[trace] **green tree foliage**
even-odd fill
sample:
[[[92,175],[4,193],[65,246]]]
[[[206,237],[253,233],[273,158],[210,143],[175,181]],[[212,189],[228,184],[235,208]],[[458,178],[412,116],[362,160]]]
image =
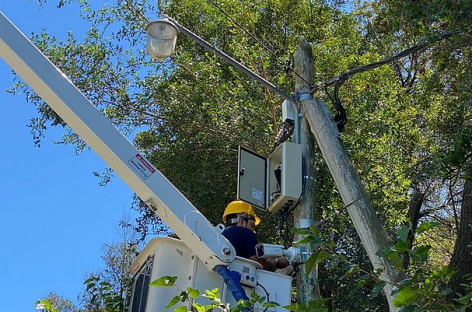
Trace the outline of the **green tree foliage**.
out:
[[[472,152],[472,66],[471,1],[413,1],[387,0],[352,3],[343,7],[338,1],[295,0],[217,1],[218,5],[264,45],[259,45],[208,0],[159,1],[157,8],[155,2],[115,0],[103,5],[83,0],[42,1],[42,5],[79,5],[82,18],[90,25],[84,40],[79,40],[71,32],[61,41],[45,32],[33,35],[33,40],[122,132],[134,138],[134,143],[190,200],[214,224],[219,223],[225,205],[235,197],[238,144],[265,155],[269,154],[280,123],[280,99],[226,63],[183,36],[179,36],[175,55],[161,62],[153,61],[145,54],[145,24],[159,12],[166,13],[203,38],[290,94],[295,77],[291,69],[291,55],[302,41],[311,42],[314,54],[315,81],[321,82],[357,67],[384,59],[417,44],[428,43],[423,49],[384,66],[355,75],[341,85],[337,95],[333,87],[318,91],[317,96],[325,100],[334,115],[336,108],[331,99],[337,97],[347,112],[347,124],[341,138],[375,208],[392,240],[399,236],[391,256],[402,262],[398,269],[416,278],[419,284],[404,284],[399,291],[403,305],[426,309],[441,301],[448,282],[455,292],[466,294],[467,274],[472,266],[470,258],[463,258],[472,239],[468,226],[470,203],[466,187],[471,178]],[[317,219],[321,221],[318,244],[328,253],[343,256],[333,257],[321,252],[309,263],[319,267],[322,296],[329,299],[326,306],[335,311],[384,310],[386,306],[378,284],[367,276],[375,275],[319,151],[316,152]],[[76,145],[79,152],[85,148],[84,144],[36,94],[19,80],[11,92],[20,92],[39,109],[31,124],[35,143],[39,144],[49,126],[60,126],[65,128],[63,143]],[[135,206],[141,213],[137,227],[144,237],[149,229],[155,232],[168,232],[168,228],[137,199]],[[278,242],[282,240],[273,215],[261,213],[264,221],[258,229],[260,240]],[[420,303],[416,293],[427,288],[429,293],[438,292]],[[465,265],[445,271],[452,257]],[[105,183],[113,174],[106,170],[100,175]],[[461,272],[458,280],[449,275],[457,269]],[[434,222],[437,226],[426,232],[420,232]],[[291,234],[289,221],[282,234]],[[425,286],[428,279],[434,287]],[[451,296],[445,304],[451,307]]]
[[[75,304],[71,301],[56,294],[51,291],[45,298],[37,301],[36,304],[36,309],[45,312],[77,312],[79,311]]]
[[[280,101],[252,80],[181,35],[175,56],[163,62],[149,60],[144,50],[146,17],[155,16],[157,9],[149,2],[116,1],[102,7],[96,7],[86,1],[77,1],[81,9],[81,16],[91,24],[85,39],[79,42],[71,32],[66,39],[61,41],[44,33],[33,36],[33,40],[44,53],[67,74],[70,78],[124,133],[137,132],[134,142],[163,173],[214,223],[219,223],[221,214],[226,204],[235,197],[237,146],[241,144],[265,155],[270,153],[280,114]],[[261,1],[220,2],[221,7],[236,19],[244,21],[243,26],[261,40],[271,46],[271,54],[242,32],[213,6],[206,1],[179,1],[166,3],[164,11],[179,20],[185,21],[185,25],[235,58],[242,61],[256,72],[290,91],[294,78],[283,69],[296,47],[302,40],[321,41],[335,14],[327,4],[311,2]],[[79,151],[85,147],[82,141],[63,124],[59,117],[28,88],[20,83],[14,89],[24,93],[27,99],[37,104],[39,115],[31,124],[38,145],[47,127],[58,125],[66,127],[63,143],[75,143]],[[268,237],[276,236],[271,227],[264,227]],[[316,18],[319,23],[311,23]],[[263,216],[270,221],[271,216]]]
[[[229,304],[223,302],[220,295],[219,289],[207,290],[201,295],[199,290],[189,287],[185,290],[178,288],[175,284],[178,276],[162,276],[150,284],[151,287],[174,287],[181,293],[171,299],[166,307],[169,309],[179,304],[173,311],[178,312],[184,312],[188,311],[187,308],[190,302],[192,309],[198,312],[210,312],[214,311],[229,312],[236,312],[245,311],[249,309],[257,311],[263,309],[267,310],[268,308],[280,306],[276,302],[266,301],[267,298],[259,295],[253,292],[248,300],[240,300],[235,307],[230,307]],[[197,302],[194,300],[200,297],[203,297],[208,299],[209,304],[204,305]]]
[[[107,243],[103,245],[103,255],[101,256],[104,266],[96,271],[86,274],[84,285],[84,290],[77,298],[77,303],[51,292],[44,298],[36,302],[36,308],[44,312],[120,312],[127,311],[132,293],[133,280],[130,271],[131,266],[138,255],[138,249],[139,245],[134,244],[138,235],[133,228],[134,220],[131,220],[129,215],[125,215],[120,222],[120,226],[117,231],[119,239],[114,243]]]
[[[134,222],[129,220],[129,216],[125,216],[120,223],[123,226],[118,230],[119,238],[118,242],[110,244],[104,244],[102,257],[104,267],[94,272],[88,274],[84,282],[85,290],[79,298],[80,304],[85,311],[95,311],[120,312],[125,311],[128,307],[132,293],[132,287],[133,283],[132,276],[130,269],[138,254],[138,246],[134,243],[138,235],[130,224]]]
[[[433,261],[424,264],[425,266],[449,264],[449,258],[462,259],[461,266],[457,260],[451,262],[452,269],[461,269],[449,282],[454,292],[462,293],[461,281],[465,283],[461,276],[470,273],[470,260],[463,256],[470,252],[467,247],[472,238],[467,230],[460,234],[459,229],[468,228],[470,211],[469,202],[465,200],[470,166],[469,156],[472,150],[468,144],[469,130],[472,116],[469,108],[471,85],[470,81],[471,23],[464,13],[471,4],[467,2],[405,2],[387,0],[366,4],[363,9],[363,21],[367,27],[366,39],[385,51],[389,51],[389,47],[396,49],[399,44],[410,45],[414,42],[436,41],[441,34],[454,34],[450,39],[432,44],[419,53],[414,54],[391,67],[398,85],[391,94],[396,97],[394,105],[389,105],[388,109],[396,107],[401,109],[392,115],[395,119],[395,126],[401,126],[401,122],[409,122],[403,127],[397,128],[396,135],[402,142],[387,154],[394,155],[396,151],[408,157],[399,163],[403,168],[408,168],[405,164],[410,164],[411,168],[402,173],[407,192],[403,192],[408,200],[419,194],[422,199],[415,212],[407,214],[407,221],[415,228],[422,222],[429,220],[439,221],[442,227],[422,240],[431,242],[435,249]],[[397,180],[398,171],[390,170]],[[452,251],[452,241],[455,241],[456,248]],[[410,236],[414,245],[414,236]]]

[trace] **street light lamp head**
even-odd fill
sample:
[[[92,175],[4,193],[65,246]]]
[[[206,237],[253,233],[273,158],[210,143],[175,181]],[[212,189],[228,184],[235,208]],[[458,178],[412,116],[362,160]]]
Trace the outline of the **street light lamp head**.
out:
[[[165,16],[161,15],[157,20],[152,22],[148,24],[146,28],[147,36],[147,41],[146,45],[148,53],[152,58],[159,59],[163,59],[173,54],[175,47],[178,31],[177,27]]]

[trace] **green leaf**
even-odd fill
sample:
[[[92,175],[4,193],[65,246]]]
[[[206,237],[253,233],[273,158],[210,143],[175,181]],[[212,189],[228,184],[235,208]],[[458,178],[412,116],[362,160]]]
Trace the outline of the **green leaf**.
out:
[[[342,277],[345,278],[353,275],[359,272],[360,270],[360,269],[357,265],[353,264],[355,265],[350,265],[349,269],[348,270]]]
[[[188,293],[190,297],[194,299],[198,297],[200,294],[199,290],[191,288],[192,287],[188,287],[187,290]]]
[[[265,297],[259,295],[255,292],[252,292],[251,295],[251,299],[250,297],[251,302],[256,302],[261,303],[265,301]]]
[[[98,279],[100,278],[93,276],[90,277],[84,281],[84,284],[88,284],[92,282],[100,280]]]
[[[191,306],[195,309],[196,309],[196,312],[203,312],[210,311],[206,309],[206,307],[196,303]]]
[[[335,248],[336,247],[336,243],[332,240],[329,240],[327,243],[327,245],[331,247],[331,248]]]
[[[150,284],[150,286],[155,287],[169,287],[174,286],[176,279],[177,281],[177,276],[163,276],[158,279],[154,281]]]
[[[332,299],[327,299],[327,298],[325,299],[314,299],[310,300],[308,307],[310,312],[314,311],[319,312],[328,312],[327,303]]]
[[[416,230],[416,234],[418,234],[418,235],[426,231],[434,228],[439,226],[441,224],[438,222],[431,222],[425,221],[427,222],[423,222]]]
[[[326,251],[321,251],[310,256],[310,257],[305,264],[305,270],[306,274],[309,274],[313,268],[313,266],[320,263],[329,257],[329,253]]]
[[[300,240],[295,242],[297,244],[303,245],[304,244],[308,244],[312,242],[317,237],[310,235],[308,236],[307,236]]]
[[[469,273],[464,275],[463,274],[463,278],[468,280],[472,280],[472,273]]]
[[[237,302],[237,309],[235,310],[240,311],[241,311],[243,307],[251,307],[251,301],[247,300],[244,300],[242,299]]]
[[[357,286],[358,288],[362,288],[367,282],[367,280],[362,280],[362,279],[357,282]]]
[[[420,295],[419,290],[414,288],[406,287],[404,287],[397,292],[395,297],[393,301],[395,307],[402,307],[410,303],[415,301]]]
[[[278,84],[281,85],[283,84],[285,80],[285,76],[280,76],[278,79]]]
[[[166,309],[171,307],[178,303],[179,301],[180,303],[181,297],[177,295],[178,296],[173,297],[170,301],[166,307]]]
[[[320,229],[314,225],[311,225],[309,229],[312,234],[315,235],[319,235],[320,231]]]
[[[380,257],[384,257],[392,253],[393,252],[394,252],[391,247],[385,247],[383,248],[378,251],[377,251],[376,255]]]
[[[90,289],[95,287],[97,285],[95,283],[91,282],[90,282],[87,284],[86,291],[89,291]]]
[[[311,232],[307,229],[292,228],[291,230],[292,230],[294,234],[303,235],[309,235],[310,233]]]
[[[443,266],[441,271],[442,271],[446,279],[447,280],[449,281],[452,277],[454,275],[457,273],[457,270],[453,270],[448,266]]]
[[[470,302],[472,298],[472,292],[469,292],[469,293],[462,297],[455,299],[454,299],[455,301],[465,305],[466,304],[470,303]]]
[[[428,255],[429,250],[432,248],[430,245],[421,245],[423,246],[418,246],[413,249],[411,254],[412,256],[411,258],[416,261],[418,261],[422,263],[426,262]]]
[[[409,247],[410,247],[408,242],[404,241],[398,241],[395,245],[394,247],[396,252],[402,252],[410,250]]]
[[[398,229],[396,233],[397,235],[397,239],[401,240],[403,242],[407,242],[408,238],[408,234],[410,230],[410,227],[406,225],[404,225]]]
[[[211,300],[215,301],[219,299],[220,295],[218,288],[214,288],[214,289],[210,291],[211,290],[205,290],[205,293],[201,296],[209,298]]]
[[[51,304],[50,304],[49,300],[45,299],[40,300],[36,301],[36,309],[41,310],[39,309],[44,309],[49,310],[51,308]]]
[[[55,306],[54,308],[48,299],[44,299],[36,301],[36,309],[40,310],[45,310],[48,312],[59,312],[57,308],[56,310]]]
[[[416,311],[416,307],[414,306],[409,306],[405,307],[400,311],[405,312],[414,312]]]
[[[317,258],[317,254],[314,254],[309,257],[310,258],[306,261],[305,266],[305,273],[308,274],[310,273],[312,269],[315,264],[315,262]]]
[[[186,306],[180,306],[175,309],[174,308],[174,312],[188,312],[188,310]]]
[[[180,300],[183,302],[187,301],[189,297],[189,294],[187,292],[183,291],[181,291],[180,296]]]
[[[384,281],[381,281],[377,282],[372,291],[372,297],[377,297],[380,292],[386,284]]]
[[[371,277],[371,275],[367,274],[365,274],[361,276],[360,279],[365,280],[369,280]]]
[[[369,280],[372,277],[369,275],[365,274],[360,277],[358,282],[357,285],[358,288],[362,288]]]
[[[300,304],[293,304],[291,305],[283,306],[284,309],[294,312],[306,312],[306,307],[304,305]]]
[[[272,301],[267,301],[269,302],[265,302],[263,305],[263,307],[269,308],[274,307],[276,307],[281,306],[277,303]]]

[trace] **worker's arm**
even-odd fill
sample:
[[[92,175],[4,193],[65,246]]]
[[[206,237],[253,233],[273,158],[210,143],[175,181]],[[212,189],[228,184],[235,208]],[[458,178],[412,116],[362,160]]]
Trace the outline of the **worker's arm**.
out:
[[[252,255],[249,259],[257,262],[261,264],[264,270],[275,272],[276,269],[281,269],[286,267],[289,265],[288,261],[284,257],[272,258],[262,259],[264,258],[259,258],[258,259],[256,255]]]

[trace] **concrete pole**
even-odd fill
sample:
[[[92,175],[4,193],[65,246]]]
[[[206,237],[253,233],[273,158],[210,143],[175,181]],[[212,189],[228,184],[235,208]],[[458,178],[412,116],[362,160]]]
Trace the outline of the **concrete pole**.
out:
[[[311,131],[314,135],[317,143],[328,166],[331,174],[338,188],[346,208],[372,264],[375,269],[382,269],[381,279],[387,283],[383,289],[387,299],[391,311],[400,311],[393,304],[393,296],[391,295],[396,276],[389,263],[385,258],[379,257],[375,254],[381,249],[391,245],[390,241],[370,203],[369,199],[361,182],[354,168],[351,164],[347,154],[336,134],[333,130],[333,122],[328,115],[324,113],[321,102],[306,94],[301,97],[301,110],[309,124]],[[305,63],[309,62],[303,58],[309,58],[308,50],[312,51],[309,45],[303,44],[301,50],[306,51],[306,56],[297,56],[298,49],[295,55],[295,64],[300,62]],[[307,80],[311,83],[313,80]]]
[[[302,148],[302,154],[304,161],[304,174],[303,181],[304,185],[302,199],[294,212],[294,224],[296,228],[308,228],[314,224],[315,193],[315,165],[314,152],[315,150],[314,137],[310,130],[310,126],[306,118],[301,118],[300,123],[300,131],[299,135]],[[311,45],[304,44],[297,49],[294,55],[295,62],[295,70],[304,80],[296,75],[295,93],[310,87],[305,81],[313,84],[314,77],[313,66],[311,55]],[[318,280],[317,267],[307,275],[303,266],[298,269],[297,276],[298,303],[306,303],[315,298],[320,298]],[[301,246],[301,252],[307,252],[308,255],[303,256],[305,261],[309,256],[309,253],[313,251],[312,247],[309,244]],[[295,240],[301,240],[305,235],[296,235]]]

